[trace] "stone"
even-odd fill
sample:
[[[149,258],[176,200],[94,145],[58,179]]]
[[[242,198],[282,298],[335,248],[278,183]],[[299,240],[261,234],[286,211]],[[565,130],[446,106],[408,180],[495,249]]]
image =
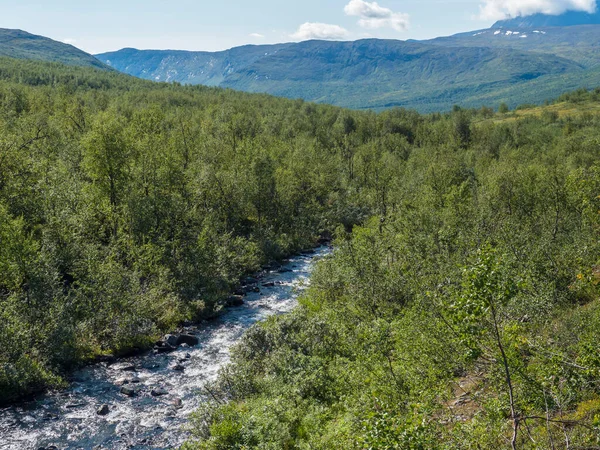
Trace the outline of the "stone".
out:
[[[176,364],[172,369],[175,371],[179,371],[181,372],[185,370],[185,368],[184,366],[180,364]]]
[[[158,354],[169,353],[174,351],[178,348],[176,346],[172,346],[165,343],[165,342],[161,342],[154,346],[154,353]]]
[[[170,403],[174,408],[179,409],[183,408],[183,402],[181,398],[174,398]]]
[[[86,406],[86,403],[82,402],[75,402],[65,405],[65,407],[69,409],[73,409],[82,407]]]
[[[235,296],[230,296],[226,301],[226,305],[229,307],[238,307],[244,305],[244,300],[242,296],[238,296],[234,295]]]
[[[136,392],[134,388],[127,386],[123,386],[120,390],[121,393],[129,397],[132,397],[136,395]]]
[[[178,341],[179,337],[175,335],[169,334],[170,335],[166,335],[163,340],[166,345],[170,347],[176,347],[179,345]]]
[[[135,365],[131,363],[122,363],[120,364],[116,364],[111,367],[115,370],[122,371],[135,371],[136,369]]]
[[[108,405],[104,404],[105,405],[100,406],[98,410],[97,411],[97,415],[104,416],[108,415],[110,411],[110,409]]]
[[[187,345],[191,347],[195,346],[199,344],[199,338],[195,336],[188,334],[182,334],[178,336],[177,341],[177,345],[187,344]]]
[[[151,391],[151,395],[154,397],[158,397],[166,395],[168,395],[168,391],[162,388],[156,388]]]
[[[293,271],[293,270],[286,268],[282,268],[277,271],[277,272],[281,274],[288,273],[294,272]]]
[[[274,287],[275,285],[275,283],[273,282],[266,282],[268,283],[263,283],[262,286],[266,288]]]

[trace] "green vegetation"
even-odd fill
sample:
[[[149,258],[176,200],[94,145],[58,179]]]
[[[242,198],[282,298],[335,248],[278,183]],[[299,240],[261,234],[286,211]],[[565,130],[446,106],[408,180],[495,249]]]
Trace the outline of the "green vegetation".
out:
[[[336,251],[318,266],[309,290],[294,313],[273,318],[251,329],[234,352],[233,361],[209,389],[211,397],[192,423],[196,438],[186,446],[191,449],[532,449],[594,448],[600,445],[600,302],[599,298],[600,166],[597,159],[600,140],[599,90],[573,92],[546,108],[496,112],[489,108],[470,110],[457,106],[449,113],[424,116],[400,108],[376,114],[212,88],[153,83],[110,72],[52,64],[2,59],[0,69],[0,403],[62,383],[69,369],[105,354],[123,354],[146,346],[182,322],[215,315],[240,279],[267,262],[314,244],[321,234],[334,233]]]
[[[18,30],[4,29],[0,28],[0,57],[7,57],[28,60],[34,60],[59,63],[76,66],[92,67],[110,70],[108,67],[92,56],[68,44],[58,42],[48,38],[31,34],[24,31]]]
[[[101,355],[144,348],[183,321],[212,316],[222,308],[222,301],[242,276],[268,262],[314,244],[322,232],[341,222],[352,224],[361,219],[361,212],[351,207],[340,171],[349,161],[339,150],[346,143],[343,121],[347,114],[339,109],[203,87],[185,87],[147,82],[112,72],[6,59],[0,60],[0,349],[0,403],[61,383],[62,377],[73,366]]]
[[[185,449],[463,449],[596,449],[600,444],[600,317],[599,284],[600,168],[598,161],[600,115],[589,113],[490,116],[489,111],[469,111],[456,107],[451,114],[420,116],[397,110],[375,116],[352,114],[358,126],[347,135],[353,168],[339,176],[351,176],[350,195],[369,217],[358,226],[337,228],[334,254],[319,264],[310,288],[295,313],[271,319],[251,329],[234,351],[233,363],[209,389],[212,396],[193,422],[196,438]],[[597,105],[600,90],[567,94],[556,105],[575,110]],[[364,137],[365,123],[378,132]]]

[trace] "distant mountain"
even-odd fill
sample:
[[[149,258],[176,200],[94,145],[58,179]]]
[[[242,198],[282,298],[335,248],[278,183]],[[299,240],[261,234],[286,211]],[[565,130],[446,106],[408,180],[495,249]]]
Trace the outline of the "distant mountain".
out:
[[[560,77],[585,71],[582,64],[559,56],[498,48],[473,47],[461,45],[450,48],[444,45],[406,41],[369,39],[352,42],[313,41],[269,46],[245,46],[222,52],[143,51],[131,49],[97,55],[101,61],[120,71],[146,79],[218,86],[252,92],[262,92],[293,98],[297,98],[355,108],[384,108],[392,106],[404,106],[426,111],[449,109],[455,103],[473,106],[507,100],[523,102],[544,101],[538,94],[552,96],[555,83],[549,80],[545,89],[538,89],[529,96],[525,85],[539,78]],[[559,89],[556,93],[578,86],[567,83],[566,89]]]
[[[523,28],[516,27],[494,28],[463,33],[447,37],[442,37],[423,42],[430,44],[447,47],[484,47],[510,49],[527,52],[540,52],[559,56],[576,62],[588,68],[597,67],[600,63],[600,25],[580,25],[565,27],[545,27]]]
[[[600,24],[600,11],[591,14],[586,12],[570,11],[560,15],[535,14],[528,16],[512,18],[506,20],[502,20],[495,23],[492,28],[528,28],[551,27],[562,27],[582,25],[596,25]]]
[[[139,50],[128,48],[115,52],[105,53],[97,55],[98,59],[110,66],[120,71],[137,77],[151,80],[168,82],[175,81],[188,84],[201,84],[211,86],[219,86],[231,74],[240,69],[244,68],[289,46],[288,44],[255,46],[249,45],[218,52],[199,52],[168,50]]]
[[[86,66],[108,69],[108,67],[92,56],[73,46],[44,37],[35,35],[19,30],[4,29],[0,28],[0,56],[22,59],[27,59],[51,62],[56,62],[69,65]]]

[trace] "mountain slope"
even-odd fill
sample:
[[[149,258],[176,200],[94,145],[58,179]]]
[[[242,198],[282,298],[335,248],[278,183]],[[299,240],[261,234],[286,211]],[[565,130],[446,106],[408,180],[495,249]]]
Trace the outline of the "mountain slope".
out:
[[[600,25],[580,25],[567,27],[550,27],[522,28],[514,27],[501,29],[495,28],[462,33],[447,37],[441,37],[426,41],[424,43],[448,47],[484,47],[510,49],[533,52],[540,52],[555,55],[572,60],[587,67],[596,67],[600,62]]]
[[[21,30],[4,29],[0,28],[0,56],[3,56],[20,59],[27,59],[61,63],[69,65],[87,66],[107,69],[107,66],[102,63],[92,56],[73,46],[52,40],[48,38],[31,34]]]
[[[586,12],[572,11],[567,11],[566,13],[559,15],[536,14],[522,17],[518,17],[499,21],[494,24],[492,28],[526,28],[549,27],[562,27],[582,25],[600,24],[600,11],[591,14]]]
[[[293,98],[298,98],[356,108],[382,108],[399,105],[429,111],[449,108],[456,103],[479,106],[479,97],[495,90],[514,89],[522,94],[522,86],[539,77],[564,75],[583,72],[583,66],[576,62],[552,55],[502,49],[460,47],[452,48],[426,43],[369,39],[352,42],[311,41],[270,46],[246,46],[219,53],[169,51],[142,51],[128,49],[96,56],[103,62],[118,70],[146,79],[218,86],[252,92],[261,92]],[[507,97],[488,97],[487,101],[501,101]],[[542,101],[547,97],[526,99]]]
[[[168,50],[139,50],[128,48],[113,52],[106,53],[96,56],[103,62],[119,71],[135,76],[156,81],[176,81],[189,84],[202,84],[210,86],[217,86],[224,81],[227,76],[236,70],[247,66],[266,56],[275,53],[288,45],[285,44],[275,45],[254,46],[249,45],[218,52],[199,52]]]

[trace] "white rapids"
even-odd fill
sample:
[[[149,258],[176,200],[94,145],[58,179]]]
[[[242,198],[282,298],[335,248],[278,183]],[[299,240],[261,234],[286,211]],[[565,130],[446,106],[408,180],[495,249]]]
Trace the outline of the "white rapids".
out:
[[[223,366],[230,361],[230,349],[250,326],[272,315],[287,313],[297,305],[298,294],[307,287],[312,269],[316,260],[330,252],[326,246],[290,259],[282,268],[292,271],[270,272],[260,280],[261,292],[248,294],[243,306],[231,309],[214,321],[187,328],[186,332],[194,334],[201,340],[197,347],[180,348],[172,353],[157,355],[150,353],[120,360],[115,364],[101,363],[87,367],[73,374],[71,383],[66,391],[39,396],[36,400],[0,410],[0,450],[74,450],[169,449],[179,447],[190,435],[184,430],[188,418],[199,406],[204,397],[201,393],[206,382],[214,380]],[[137,381],[138,394],[130,398],[120,393],[119,381],[124,378]],[[110,411],[104,416],[97,414],[101,405],[107,405]],[[150,394],[153,389],[162,389],[166,395],[155,397]],[[185,366],[183,371],[172,370],[177,363]],[[125,365],[135,366],[135,371],[122,371]]]

